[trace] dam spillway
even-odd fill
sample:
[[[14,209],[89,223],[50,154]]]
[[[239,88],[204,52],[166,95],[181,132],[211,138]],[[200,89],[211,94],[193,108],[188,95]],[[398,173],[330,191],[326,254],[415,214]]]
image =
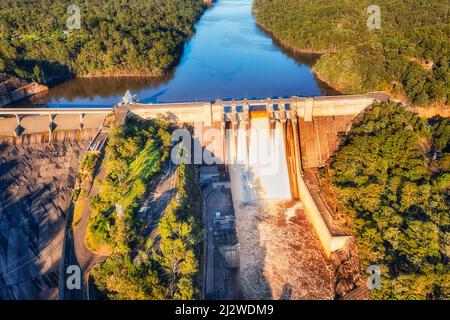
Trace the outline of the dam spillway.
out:
[[[154,118],[161,114],[166,114],[180,123],[188,124],[196,128],[195,138],[221,162],[227,164],[230,171],[234,202],[246,202],[268,199],[287,199],[300,200],[327,256],[343,248],[349,238],[338,225],[332,211],[322,197],[316,171],[326,163],[338,147],[341,139],[349,130],[354,119],[370,105],[377,101],[388,101],[391,97],[381,92],[360,95],[308,98],[294,97],[288,98],[257,100],[226,101],[147,105],[134,105],[132,112],[144,118]],[[271,146],[272,152],[278,152],[277,160],[272,161],[279,170],[278,174],[271,178],[261,176],[260,168],[250,167],[257,153],[267,150]],[[260,126],[265,122],[269,131],[266,135],[265,146],[251,147],[252,125]],[[263,118],[263,120],[254,122],[254,118]],[[275,140],[268,138],[279,135]]]
[[[269,123],[265,115],[259,116],[250,116],[250,122],[249,126],[241,125],[236,129],[232,128],[227,130],[226,141],[227,158],[231,161],[228,165],[233,188],[233,198],[235,201],[250,202],[260,200],[286,200],[292,198],[290,187],[287,166],[285,148],[285,142],[280,125],[270,130]]]
[[[115,113],[116,123],[123,123],[129,115],[133,114],[142,118],[156,118],[163,114],[180,127],[194,127],[194,140],[228,167],[237,219],[238,236],[242,241],[242,256],[248,260],[241,261],[242,275],[250,275],[243,281],[248,284],[257,283],[259,275],[268,264],[272,274],[284,275],[289,273],[290,268],[297,270],[292,281],[301,284],[307,279],[321,279],[324,275],[316,274],[316,270],[327,270],[327,282],[332,283],[332,273],[322,256],[323,252],[330,258],[334,252],[344,248],[349,238],[334,222],[333,214],[322,197],[316,170],[327,162],[338,146],[340,139],[350,128],[353,121],[363,110],[374,102],[386,99],[380,94],[368,94],[357,96],[349,96],[255,100],[203,102],[168,104],[122,104],[107,110],[77,109],[52,110],[46,109],[0,109],[0,144],[15,146],[21,148],[39,147],[59,143],[64,145],[73,141],[92,141],[80,148],[80,153],[96,145],[95,141],[107,138],[103,122],[109,113]],[[289,253],[289,259],[281,263],[277,252],[285,253],[290,248],[299,248]],[[280,292],[285,277],[278,277],[275,292]],[[323,296],[310,296],[323,298],[331,295],[333,288],[328,286]],[[314,263],[315,268],[306,268],[302,257]],[[282,219],[288,220],[287,229],[279,226]],[[258,256],[256,270],[252,254]],[[260,288],[256,286],[252,292],[259,292]],[[268,216],[276,212],[276,216]]]

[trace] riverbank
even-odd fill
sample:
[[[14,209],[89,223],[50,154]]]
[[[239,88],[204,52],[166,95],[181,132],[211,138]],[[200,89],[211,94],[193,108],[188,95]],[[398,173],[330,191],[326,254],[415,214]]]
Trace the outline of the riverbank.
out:
[[[388,0],[380,7],[385,13],[383,29],[375,30],[366,27],[367,18],[363,13],[367,6],[365,2],[344,3],[336,0],[332,0],[328,3],[313,3],[303,0],[256,0],[252,6],[258,25],[271,35],[273,39],[293,51],[320,54],[320,57],[313,66],[314,75],[322,81],[345,94],[353,94],[381,90],[391,92],[397,99],[398,93],[406,97],[407,104],[415,107],[430,108],[436,106],[445,109],[449,107],[450,93],[447,86],[449,70],[448,63],[449,51],[447,51],[449,38],[447,24],[448,19],[439,9],[429,13],[429,8],[422,4],[412,12],[395,5],[395,1]],[[418,14],[418,20],[427,15],[426,31],[411,25],[408,18]],[[408,54],[404,51],[402,46],[409,46]],[[445,9],[444,4],[437,4],[439,8]],[[425,45],[431,40],[433,45]]]
[[[325,50],[305,49],[299,48],[290,44],[289,42],[284,40],[281,38],[276,36],[269,28],[264,25],[259,21],[256,21],[256,25],[263,31],[268,35],[278,44],[282,47],[295,53],[299,54],[320,56],[324,54],[331,53],[335,53],[338,51]],[[252,12],[255,16],[256,18],[256,11],[252,10]]]
[[[130,78],[134,77],[153,78],[163,77],[172,72],[174,67],[166,71],[157,70],[153,71],[114,71],[110,72],[104,71],[100,71],[95,73],[91,73],[84,75],[80,75],[75,78],[83,78],[87,79],[94,78]]]
[[[0,108],[4,106],[17,101],[37,94],[44,93],[48,91],[48,87],[44,85],[39,84],[35,82],[29,82],[25,80],[14,77],[10,77],[5,74],[0,74]]]
[[[312,55],[302,55],[293,53],[272,40],[266,33],[256,26],[254,17],[251,11],[253,0],[222,0],[214,3],[212,7],[207,9],[195,25],[195,35],[187,40],[180,62],[167,76],[158,78],[138,77],[114,77],[110,78],[96,77],[74,79],[51,89],[46,97],[30,100],[30,105],[47,105],[51,107],[90,105],[94,106],[115,105],[123,96],[128,89],[139,100],[144,103],[150,103],[194,101],[207,101],[248,98],[263,99],[269,97],[284,97],[299,96],[308,97],[339,94],[314,77],[310,67],[316,57]]]
[[[84,1],[79,4],[83,9],[83,18],[79,27],[67,31],[66,20],[61,18],[61,12],[66,12],[71,3],[69,0],[64,0],[37,7],[27,2],[12,0],[9,7],[0,8],[0,16],[8,16],[8,23],[4,24],[4,33],[14,35],[10,37],[5,37],[0,54],[0,71],[12,77],[43,83],[58,76],[79,77],[159,77],[169,74],[179,63],[185,45],[195,33],[195,25],[208,7],[203,0],[168,0],[161,4],[158,0],[144,1],[131,0],[128,4]],[[52,26],[37,26],[25,21],[48,21],[54,21]],[[31,95],[19,93],[17,98],[4,98],[3,105]],[[14,36],[20,29],[20,36]]]
[[[291,44],[287,41],[275,35],[273,31],[272,31],[262,23],[256,19],[256,25],[264,32],[273,39],[273,40],[278,46],[295,54],[304,55],[310,55],[316,60],[311,66],[313,74],[316,78],[327,86],[334,90],[340,94],[352,94],[356,92],[349,92],[345,86],[337,84],[327,80],[327,78],[315,68],[316,63],[323,55],[328,54],[335,54],[339,51],[335,50],[325,50],[307,49],[303,49],[295,46]],[[256,10],[253,9],[252,11],[256,18]]]
[[[327,82],[326,78],[321,75],[314,67],[317,60],[319,60],[322,55],[327,54],[332,54],[338,51],[325,50],[303,49],[290,44],[289,42],[282,39],[278,37],[269,29],[260,22],[256,21],[256,26],[260,29],[270,37],[277,46],[284,50],[289,54],[300,55],[311,63],[311,69],[316,79],[321,82],[323,87],[330,87],[332,95],[337,95],[344,94],[345,88],[341,86]],[[255,12],[252,13],[256,16]]]
[[[430,118],[438,116],[446,118],[450,117],[450,105],[436,103],[432,103],[424,106],[415,106],[401,93],[397,93],[394,97],[392,88],[389,88],[386,92],[405,106],[411,111],[417,114],[422,118]],[[261,23],[257,21],[256,23],[259,28],[270,36],[277,45],[296,54],[316,56],[318,62],[322,56],[328,54],[330,55],[339,53],[337,52],[339,51],[327,50],[302,49],[290,44],[289,42],[278,37],[269,29]],[[327,76],[318,70],[315,62],[312,66],[312,72],[317,79],[340,94],[355,94],[364,93],[351,90],[341,83],[329,81]]]

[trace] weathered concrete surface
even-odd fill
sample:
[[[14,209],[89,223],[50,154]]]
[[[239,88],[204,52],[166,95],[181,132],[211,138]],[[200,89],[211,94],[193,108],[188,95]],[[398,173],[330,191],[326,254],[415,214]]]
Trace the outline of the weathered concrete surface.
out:
[[[340,143],[341,138],[346,134],[351,127],[353,121],[357,114],[352,115],[347,115],[327,116],[313,117],[311,121],[306,121],[303,119],[299,119],[300,146],[301,150],[302,166],[304,169],[311,168],[317,168],[326,164],[326,163],[334,153]]]
[[[237,127],[243,125],[248,129],[252,127],[252,114],[262,111],[253,109],[261,106],[273,128],[281,125],[285,141],[291,193],[295,199],[300,199],[327,255],[344,247],[349,237],[335,227],[326,205],[313,185],[305,183],[303,169],[318,168],[326,164],[339,146],[341,138],[351,127],[352,121],[371,104],[376,101],[387,101],[390,96],[381,92],[361,95],[333,96],[309,98],[293,97],[286,99],[246,100],[240,101],[224,101],[170,104],[146,105],[137,104],[128,109],[133,113],[146,118],[153,118],[160,114],[165,114],[180,123],[190,124],[197,128],[196,136],[202,145],[223,161],[228,162],[226,154],[228,140],[232,142],[236,139],[225,139],[225,129],[229,127]],[[213,137],[209,128],[217,129]],[[232,178],[232,185],[238,180]]]
[[[47,115],[27,115],[20,119],[20,125],[23,129],[20,135],[27,135],[39,133],[49,133],[50,117]],[[71,131],[80,130],[80,123],[81,125],[80,115],[76,114],[56,114],[52,122],[56,125],[54,128],[54,133],[66,131]],[[15,137],[15,131],[18,125],[16,117],[2,117],[0,120],[0,137]],[[104,121],[106,114],[86,114],[83,119],[83,130],[94,129],[99,129]],[[0,118],[2,110],[0,108]]]
[[[325,256],[334,248],[332,244],[322,241],[325,251],[320,247],[320,231],[325,230],[331,236],[332,231],[318,208],[315,215],[325,228],[317,228],[316,224],[311,225],[304,210],[296,210],[292,213],[281,206],[264,205],[260,207],[245,206],[237,210],[239,235],[241,246],[241,284],[246,298],[255,299],[334,299],[334,288],[336,277],[330,262]],[[253,101],[202,103],[192,103],[169,105],[126,106],[124,117],[130,111],[145,118],[152,118],[160,114],[167,113],[181,123],[202,124],[202,128],[214,127],[222,132],[224,121],[240,122],[248,118],[245,114],[247,104],[267,106],[270,110],[269,119],[282,122],[294,118],[298,123],[293,130],[299,133],[299,145],[304,141],[309,145],[299,146],[304,149],[295,153],[295,159],[301,159],[301,166],[296,164],[297,175],[303,179],[301,168],[316,167],[320,166],[331,156],[338,144],[338,132],[345,132],[355,116],[377,99],[371,95],[347,97],[299,98]],[[78,128],[80,121],[69,115],[58,114],[53,120],[56,125],[56,133],[76,132],[72,125]],[[49,116],[32,116],[38,125],[34,130],[35,122],[24,122],[27,136],[35,130],[39,132],[49,124]],[[214,154],[218,155],[225,149],[223,136]],[[235,114],[224,114],[224,106],[234,106]],[[203,136],[203,129],[198,136],[203,145],[212,138]],[[317,206],[312,195],[308,193],[311,198],[310,202]],[[237,112],[237,106],[243,107],[244,112]],[[278,110],[273,110],[274,104],[278,104]],[[301,157],[311,152],[311,157]],[[11,120],[5,119],[5,126]],[[15,127],[18,121],[13,118]],[[239,220],[242,226],[239,232]],[[11,127],[4,130],[11,132]],[[25,118],[20,121],[30,121]]]
[[[312,117],[357,115],[376,100],[384,101],[390,98],[387,94],[381,92],[379,93],[370,93],[362,95],[334,96],[329,96],[310,98],[293,97],[289,98],[233,101],[223,101],[219,100],[212,102],[193,102],[166,104],[136,104],[129,108],[130,111],[144,118],[154,118],[161,114],[167,114],[180,123],[198,123],[202,122],[207,128],[215,122],[219,122],[223,121],[224,111],[224,107],[232,107],[236,112],[236,107],[240,106],[243,111],[237,111],[237,120],[241,120],[243,115],[248,111],[247,106],[260,106],[289,105],[289,111],[306,121],[311,121]],[[226,114],[231,117],[233,112]],[[229,117],[228,121],[233,121]]]
[[[98,131],[97,129],[89,129],[83,130],[58,131],[50,135],[49,133],[43,133],[22,135],[18,137],[6,137],[0,136],[0,144],[12,145],[21,146],[29,146],[42,144],[46,144],[52,142],[79,141],[89,141],[95,137]]]
[[[299,185],[301,201],[304,207],[308,217],[314,229],[322,244],[323,248],[328,257],[333,252],[343,248],[350,237],[344,234],[330,216],[325,203],[317,192],[311,192],[310,186],[308,186],[303,177],[300,177]]]
[[[30,146],[25,145],[21,146],[5,145],[0,146],[0,299],[58,299],[59,272],[64,236],[65,223],[76,174],[79,162],[88,143],[84,142],[80,143],[67,141],[63,143],[37,144]]]

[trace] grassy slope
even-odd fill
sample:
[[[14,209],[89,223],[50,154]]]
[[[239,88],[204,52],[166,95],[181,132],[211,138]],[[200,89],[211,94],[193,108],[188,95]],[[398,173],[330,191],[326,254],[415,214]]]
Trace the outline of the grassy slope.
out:
[[[138,180],[140,180],[145,183],[148,183],[153,174],[155,173],[156,167],[159,167],[160,152],[153,144],[149,144],[142,149],[130,165],[129,168],[130,169],[126,184],[127,193],[119,203],[122,207],[123,212],[126,212],[129,208],[129,206],[139,200],[133,189],[133,183]],[[103,251],[113,252],[113,248],[104,243],[97,241],[95,235],[92,234],[92,229],[88,228],[86,236],[86,243],[89,249],[93,252]],[[106,157],[102,166],[108,167],[108,161]],[[100,183],[97,179],[94,183]],[[92,216],[93,220],[97,216]]]
[[[159,169],[159,162],[160,154],[158,149],[153,145],[147,145],[144,149],[140,151],[136,158],[130,165],[130,173],[127,182],[128,186],[132,186],[135,181],[139,180],[145,183],[148,182],[155,172],[157,165]],[[125,212],[133,202],[140,200],[135,197],[136,196],[131,187],[130,187],[128,191],[123,199],[121,204]]]

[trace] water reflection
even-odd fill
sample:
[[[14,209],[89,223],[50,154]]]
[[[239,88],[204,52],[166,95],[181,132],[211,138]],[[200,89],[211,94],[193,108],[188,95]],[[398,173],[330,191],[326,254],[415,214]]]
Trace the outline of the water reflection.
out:
[[[74,104],[81,105],[85,104],[89,105],[93,104],[98,105],[102,104],[107,105],[114,105],[127,90],[134,92],[138,92],[145,88],[156,88],[169,83],[173,77],[173,73],[164,77],[158,78],[136,77],[120,77],[98,78],[77,78],[65,82],[52,88],[47,94],[34,96],[28,99],[28,103],[37,105],[54,104],[70,105]],[[25,101],[15,103],[15,105],[19,105]],[[155,100],[158,95],[158,93],[155,93]]]
[[[115,105],[128,88],[142,102],[148,103],[226,99],[281,97],[297,95],[306,96],[316,96],[337,93],[316,79],[310,67],[318,57],[309,55],[300,55],[282,47],[256,25],[255,19],[251,12],[253,0],[218,0],[204,15],[196,26],[197,33],[185,47],[180,63],[174,72],[166,77],[157,79],[147,78],[108,78],[76,79],[68,81],[51,89],[47,95],[16,103],[16,105],[36,104],[54,106],[66,106],[83,105],[88,106]]]

